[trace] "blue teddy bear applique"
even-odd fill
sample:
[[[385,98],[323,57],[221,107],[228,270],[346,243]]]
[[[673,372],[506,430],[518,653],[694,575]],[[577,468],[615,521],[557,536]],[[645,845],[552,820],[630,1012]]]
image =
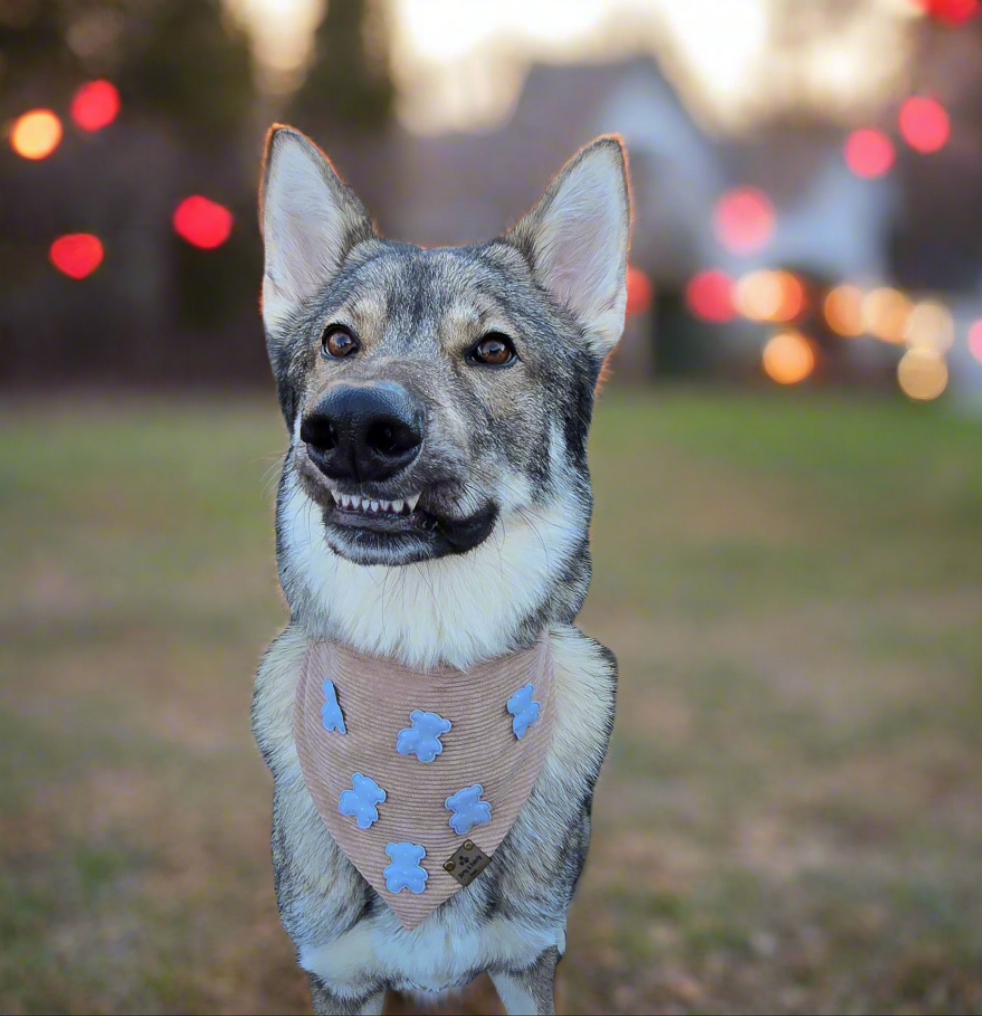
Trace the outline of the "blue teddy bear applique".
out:
[[[379,819],[377,805],[385,802],[387,794],[375,781],[359,772],[355,772],[351,778],[353,790],[344,790],[340,795],[339,808],[340,814],[356,818],[359,829],[367,829]]]
[[[483,793],[483,787],[479,784],[474,784],[468,788],[464,788],[446,799],[445,806],[454,812],[449,821],[450,826],[459,835],[466,835],[474,825],[487,824],[491,819],[491,807],[489,803],[479,800]]]
[[[401,730],[398,734],[396,748],[399,753],[405,755],[415,754],[420,762],[431,763],[445,748],[439,738],[451,729],[451,722],[432,712],[414,710],[410,715],[412,726]]]
[[[322,723],[325,730],[330,731],[337,730],[342,734],[347,734],[343,716],[338,702],[336,688],[331,680],[324,680],[322,687],[325,700],[321,710],[322,714]]]
[[[425,847],[407,842],[400,843],[389,843],[386,847],[386,853],[393,862],[384,869],[387,890],[394,894],[406,889],[415,895],[424,892],[429,873],[418,864],[426,855]]]
[[[514,693],[507,703],[507,711],[514,716],[512,727],[516,738],[521,739],[529,727],[538,720],[540,711],[540,703],[533,700],[534,685],[529,683]]]

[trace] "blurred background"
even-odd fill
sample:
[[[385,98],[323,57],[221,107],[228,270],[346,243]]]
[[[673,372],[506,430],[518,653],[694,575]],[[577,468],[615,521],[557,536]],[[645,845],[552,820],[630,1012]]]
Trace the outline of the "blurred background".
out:
[[[271,496],[285,444],[257,311],[262,256],[254,208],[263,134],[274,119],[302,128],[324,147],[389,236],[431,246],[482,240],[513,224],[576,148],[601,133],[620,132],[630,151],[635,211],[627,329],[598,404],[590,457],[595,479],[594,584],[580,621],[621,659],[620,711],[596,805],[594,846],[572,915],[559,1009],[573,1013],[982,1013],[982,5],[976,0],[315,0],[1,0],[0,38],[0,1011],[12,1013],[278,1013],[307,1011],[306,986],[276,915],[268,854],[269,782],[247,729],[252,676],[261,651],[287,617],[276,587]],[[484,980],[450,1012],[499,1012]]]

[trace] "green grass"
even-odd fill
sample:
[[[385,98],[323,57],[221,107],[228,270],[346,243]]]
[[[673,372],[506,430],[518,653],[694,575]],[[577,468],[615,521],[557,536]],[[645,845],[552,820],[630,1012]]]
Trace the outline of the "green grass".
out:
[[[610,756],[598,789],[592,854],[572,914],[559,1006],[571,1013],[982,1013],[982,427],[920,407],[817,397],[655,391],[630,397],[611,388],[601,398],[591,448],[597,500],[593,529],[594,583],[580,623],[617,652],[621,665],[618,718]],[[260,652],[285,619],[273,558],[271,487],[285,436],[271,399],[258,403],[109,400],[13,407],[0,418],[0,638],[0,1011],[7,1013],[285,1013],[306,1011],[305,986],[275,912],[268,852],[269,781],[248,732],[251,680]],[[485,984],[462,1003],[467,1012],[497,1011]]]

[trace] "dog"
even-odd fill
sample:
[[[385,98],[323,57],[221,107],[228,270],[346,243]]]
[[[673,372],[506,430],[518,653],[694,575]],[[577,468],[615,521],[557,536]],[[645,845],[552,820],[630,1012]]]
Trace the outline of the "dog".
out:
[[[270,645],[257,672],[253,705],[253,733],[274,780],[272,850],[278,912],[309,978],[314,1013],[381,1013],[386,991],[445,992],[487,971],[508,1013],[554,1013],[554,971],[565,950],[566,914],[587,855],[594,788],[613,727],[616,675],[615,655],[574,626],[592,575],[588,536],[593,502],[586,442],[601,370],[623,331],[631,212],[626,155],[618,137],[602,136],[571,158],[533,209],[507,233],[487,242],[456,248],[425,249],[380,238],[360,201],[313,142],[293,128],[274,124],[267,137],[260,195],[260,220],[265,254],[261,317],[289,441],[277,494],[276,545],[280,582],[290,609],[290,624]],[[532,651],[539,639],[548,651],[554,692],[553,720],[531,791],[483,872],[409,928],[334,838],[314,801],[298,746],[297,695],[312,645],[324,645],[423,674],[449,667],[458,688],[479,703],[486,692],[483,682],[467,683],[470,670]],[[349,698],[323,704],[325,729],[339,739]],[[406,876],[392,900],[409,900],[426,883]],[[374,787],[365,820],[386,809],[384,790]]]

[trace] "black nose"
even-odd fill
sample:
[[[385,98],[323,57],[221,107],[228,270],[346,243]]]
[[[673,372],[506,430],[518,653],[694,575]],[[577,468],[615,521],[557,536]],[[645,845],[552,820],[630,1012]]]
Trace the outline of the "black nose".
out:
[[[302,424],[300,435],[314,464],[331,480],[384,481],[415,460],[422,441],[421,410],[406,389],[394,382],[377,381],[364,383],[340,383],[333,385]]]

